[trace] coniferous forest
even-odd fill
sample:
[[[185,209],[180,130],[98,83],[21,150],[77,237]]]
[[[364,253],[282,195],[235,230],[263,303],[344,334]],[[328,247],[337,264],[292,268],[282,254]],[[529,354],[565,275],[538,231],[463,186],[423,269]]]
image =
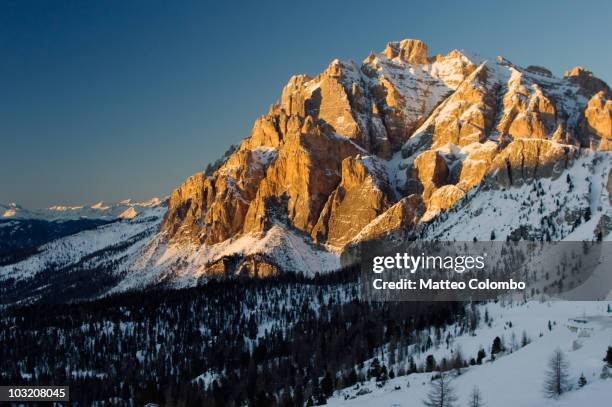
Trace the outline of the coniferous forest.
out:
[[[388,358],[409,361],[409,348],[425,352],[432,346],[428,331],[455,324],[465,331],[473,329],[474,317],[469,315],[470,308],[458,303],[424,303],[404,302],[370,303],[363,301],[357,283],[358,269],[348,269],[337,273],[309,278],[291,274],[263,280],[239,280],[211,281],[194,288],[179,290],[155,290],[121,294],[92,301],[69,304],[40,304],[8,309],[2,312],[0,320],[0,385],[69,385],[72,405],[110,405],[139,406],[150,402],[168,406],[275,406],[321,405],[336,390],[375,376],[381,379],[411,372],[431,370],[437,366],[420,366],[408,362],[402,371],[387,371]],[[363,363],[366,359],[375,361],[364,368]]]

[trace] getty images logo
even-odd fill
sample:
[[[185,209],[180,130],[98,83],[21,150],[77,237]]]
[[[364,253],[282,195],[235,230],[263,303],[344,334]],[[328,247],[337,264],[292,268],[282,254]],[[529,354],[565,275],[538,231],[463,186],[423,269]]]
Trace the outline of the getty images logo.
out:
[[[415,256],[408,253],[397,253],[392,256],[375,256],[373,259],[373,272],[379,274],[389,270],[403,270],[414,274],[418,270],[437,270],[454,271],[458,273],[474,270],[483,270],[485,266],[486,253],[476,256],[469,255],[445,256],[434,256],[423,253]]]

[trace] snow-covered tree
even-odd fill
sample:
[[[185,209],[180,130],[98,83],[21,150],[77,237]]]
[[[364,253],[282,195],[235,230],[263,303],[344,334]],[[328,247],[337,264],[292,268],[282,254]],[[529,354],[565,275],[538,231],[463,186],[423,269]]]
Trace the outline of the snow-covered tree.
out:
[[[548,362],[548,369],[546,373],[545,386],[545,396],[552,398],[556,398],[565,392],[568,388],[569,373],[568,372],[569,366],[565,355],[558,347],[553,353]]]
[[[484,403],[482,398],[482,394],[477,386],[474,386],[471,393],[470,392],[468,403],[468,407],[484,407]]]
[[[439,378],[431,382],[431,388],[427,396],[427,399],[423,402],[426,407],[452,407],[456,406],[457,397],[454,389],[452,385],[452,377],[447,373],[441,372]]]

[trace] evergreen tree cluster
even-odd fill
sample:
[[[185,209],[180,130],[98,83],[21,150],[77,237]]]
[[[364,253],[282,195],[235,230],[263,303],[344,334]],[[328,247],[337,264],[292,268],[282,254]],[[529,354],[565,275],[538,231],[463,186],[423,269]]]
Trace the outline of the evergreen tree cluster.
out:
[[[439,331],[461,320],[469,330],[470,319],[461,303],[408,303],[404,302],[372,303],[362,300],[355,278],[358,270],[346,271],[308,279],[293,274],[262,280],[240,280],[212,281],[194,288],[179,290],[159,290],[121,294],[93,301],[68,304],[40,304],[5,310],[0,316],[0,385],[69,385],[73,405],[90,405],[96,401],[119,406],[143,405],[150,402],[168,406],[188,405],[220,406],[319,405],[336,391],[366,379],[357,367],[360,362],[375,357],[386,344],[393,343],[394,358],[406,357],[406,348],[425,340],[422,332]],[[371,372],[380,380],[384,380],[394,373],[381,364]],[[412,362],[410,369],[421,370]]]

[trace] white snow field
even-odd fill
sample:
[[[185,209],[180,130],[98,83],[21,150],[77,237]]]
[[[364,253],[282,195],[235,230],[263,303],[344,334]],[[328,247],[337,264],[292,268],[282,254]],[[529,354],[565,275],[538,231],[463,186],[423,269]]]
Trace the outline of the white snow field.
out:
[[[468,396],[475,386],[479,388],[486,406],[496,407],[589,406],[609,406],[612,402],[612,378],[604,379],[600,378],[607,347],[612,345],[612,313],[608,312],[609,301],[595,302],[538,302],[533,301],[522,305],[493,303],[479,306],[482,313],[486,309],[491,319],[491,326],[481,323],[474,336],[467,334],[455,338],[449,349],[445,342],[421,354],[414,355],[417,365],[421,365],[428,354],[433,354],[438,362],[445,357],[449,360],[452,356],[452,349],[460,348],[465,358],[475,357],[478,349],[483,348],[488,355],[482,365],[471,366],[461,370],[461,374],[449,373],[453,376],[452,385],[458,398],[456,406],[468,406]],[[327,404],[331,406],[422,406],[430,389],[431,372],[391,378],[383,387],[377,387],[375,379],[335,393]],[[569,383],[574,387],[556,399],[545,398],[544,383],[549,357],[557,347],[563,351],[569,363]],[[512,352],[508,351],[490,362],[490,350],[494,337],[499,336],[507,349],[513,348],[512,338],[513,332],[518,343]],[[521,348],[520,339],[524,330],[532,342]],[[583,373],[588,383],[579,389],[578,379]],[[405,361],[396,365],[396,370],[405,365]],[[547,327],[550,320],[552,331]],[[370,365],[366,361],[365,370]]]

